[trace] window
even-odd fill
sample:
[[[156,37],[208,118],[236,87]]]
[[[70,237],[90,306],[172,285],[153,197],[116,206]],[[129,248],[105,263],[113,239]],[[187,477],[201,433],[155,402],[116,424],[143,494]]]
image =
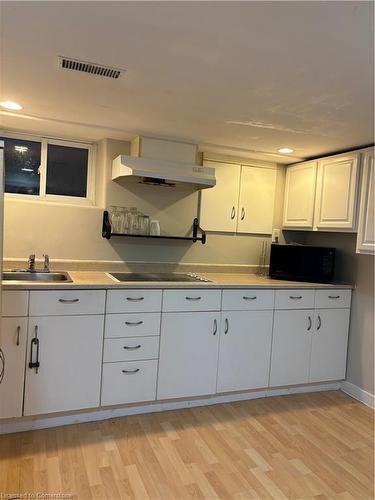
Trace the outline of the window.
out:
[[[93,203],[93,187],[92,146],[90,145],[50,139],[21,136],[0,137],[4,143],[5,192],[12,196],[21,194],[23,198],[73,203]]]

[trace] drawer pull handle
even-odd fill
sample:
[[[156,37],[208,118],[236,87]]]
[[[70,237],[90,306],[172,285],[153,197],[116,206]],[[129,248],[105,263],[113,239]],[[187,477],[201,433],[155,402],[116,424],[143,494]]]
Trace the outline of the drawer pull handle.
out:
[[[59,302],[66,304],[70,304],[79,302],[79,299],[78,298],[72,299],[61,299],[60,297]]]
[[[311,316],[308,316],[308,322],[309,322],[308,326],[307,331],[310,331],[312,327],[312,320]]]
[[[196,297],[192,297],[186,296],[186,298],[185,296],[186,300],[192,301],[196,301],[201,299],[201,297],[200,296]]]
[[[140,371],[140,370],[138,367],[137,369],[131,370],[122,370],[122,373],[132,375],[130,374],[134,374]]]
[[[304,298],[301,296],[289,296],[289,298],[294,300],[298,300]]]
[[[144,323],[143,322],[142,320],[137,322],[131,322],[127,321],[124,323],[128,326],[138,326]]]
[[[336,296],[329,295],[328,298],[331,299],[339,299],[340,297],[340,295],[336,295]]]
[[[243,299],[246,300],[253,300],[257,299],[257,296],[253,296],[251,297],[247,296],[243,296]]]
[[[322,321],[320,315],[318,315],[317,322],[318,322],[317,326],[317,330],[320,330],[322,323]]]
[[[20,336],[21,326],[17,326],[16,341],[16,345],[19,346],[20,344]]]
[[[126,300],[129,301],[134,301],[138,302],[139,301],[143,301],[144,299],[144,297],[140,297],[136,298],[132,297],[127,297]]]
[[[142,347],[141,346],[139,343],[139,345],[133,346],[123,346],[124,349],[129,350],[136,350]]]
[[[225,321],[225,325],[224,334],[226,335],[228,333],[229,329],[229,321],[226,317]]]

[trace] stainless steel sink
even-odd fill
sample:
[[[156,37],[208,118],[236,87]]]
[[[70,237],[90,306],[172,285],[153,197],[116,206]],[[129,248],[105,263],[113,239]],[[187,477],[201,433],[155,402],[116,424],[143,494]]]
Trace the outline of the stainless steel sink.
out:
[[[68,273],[64,272],[39,272],[17,271],[7,271],[2,273],[2,278],[4,281],[31,282],[40,282],[44,283],[55,282],[73,282]]]

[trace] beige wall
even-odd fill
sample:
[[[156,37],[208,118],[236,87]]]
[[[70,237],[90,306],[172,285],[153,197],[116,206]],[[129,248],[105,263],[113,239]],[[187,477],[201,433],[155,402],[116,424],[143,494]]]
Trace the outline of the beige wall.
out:
[[[96,177],[96,207],[81,207],[40,202],[22,201],[9,198],[5,200],[4,258],[24,258],[33,252],[40,256],[47,252],[52,259],[169,262],[235,264],[257,265],[262,241],[267,237],[250,235],[246,236],[235,236],[231,234],[208,234],[207,244],[172,241],[139,240],[128,238],[112,238],[109,242],[101,237],[102,216],[103,208],[112,205],[135,206],[153,218],[160,220],[163,230],[170,234],[186,235],[191,233],[192,219],[198,215],[199,192],[193,191],[188,187],[172,188],[149,186],[136,184],[124,187],[111,180],[111,160],[121,153],[129,154],[129,143],[115,140],[103,140],[98,145],[96,159],[97,166]],[[278,167],[275,207],[275,225],[280,227],[285,174],[285,167]]]
[[[355,253],[356,241],[356,234],[343,233],[303,232],[303,233],[288,231],[286,235],[288,241],[294,241],[314,245],[331,246],[337,248],[336,267],[335,276],[337,280],[349,282],[355,284],[355,288],[353,292],[350,325],[349,344],[347,366],[347,380],[369,393],[374,394],[374,257],[369,255],[360,255]]]

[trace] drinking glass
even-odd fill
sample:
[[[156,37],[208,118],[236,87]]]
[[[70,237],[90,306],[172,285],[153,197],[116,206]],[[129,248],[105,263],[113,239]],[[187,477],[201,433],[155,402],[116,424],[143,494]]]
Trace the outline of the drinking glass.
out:
[[[112,233],[121,233],[121,214],[120,207],[115,206],[111,206],[113,207],[110,207],[110,217],[111,229]]]
[[[142,216],[139,216],[139,230],[140,234],[147,235],[151,234],[150,233],[150,221],[149,216],[144,215],[140,215]]]

